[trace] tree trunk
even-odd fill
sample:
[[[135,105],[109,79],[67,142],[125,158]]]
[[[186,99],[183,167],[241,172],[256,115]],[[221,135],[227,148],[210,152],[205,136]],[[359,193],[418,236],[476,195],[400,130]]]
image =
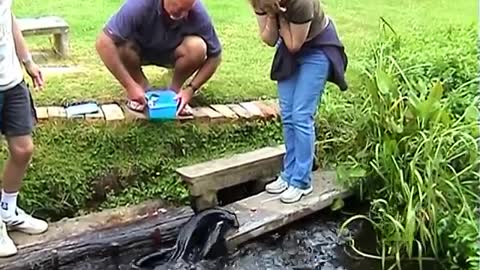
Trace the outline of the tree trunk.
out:
[[[128,269],[116,265],[128,264],[134,259],[155,249],[171,246],[176,238],[179,230],[193,214],[190,206],[174,209],[170,209],[167,213],[144,218],[133,222],[126,221],[108,228],[104,228],[61,239],[49,240],[21,248],[18,254],[9,258],[0,259],[0,270],[69,270],[86,269],[91,270]]]

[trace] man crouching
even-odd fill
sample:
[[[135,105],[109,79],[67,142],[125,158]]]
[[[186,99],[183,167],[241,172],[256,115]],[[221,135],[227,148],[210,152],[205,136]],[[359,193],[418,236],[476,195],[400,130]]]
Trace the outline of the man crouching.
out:
[[[213,75],[220,63],[221,46],[210,17],[200,0],[126,0],[117,13],[113,15],[97,39],[96,48],[101,59],[107,68],[126,90],[128,98],[127,105],[129,109],[140,112],[144,111],[146,102],[144,93],[150,88],[148,80],[142,70],[142,66],[153,65],[168,68],[173,68],[173,77],[169,88],[177,93],[180,104],[177,114],[188,114],[188,104],[195,92]],[[186,80],[195,73],[189,84],[185,85]]]

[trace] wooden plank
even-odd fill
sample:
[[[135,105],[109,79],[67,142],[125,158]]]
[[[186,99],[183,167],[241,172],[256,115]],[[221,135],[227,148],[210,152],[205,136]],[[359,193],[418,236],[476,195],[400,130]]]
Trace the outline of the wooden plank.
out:
[[[105,118],[105,117],[102,110],[100,110],[96,113],[94,113],[86,114],[85,117],[86,120],[89,121],[104,120]]]
[[[203,120],[208,120],[208,114],[200,107],[192,107],[192,112],[194,119]]]
[[[48,108],[47,106],[47,111],[49,119],[50,118],[66,118],[66,112],[64,107],[56,106],[49,106]]]
[[[124,114],[120,106],[116,104],[105,104],[100,106],[105,116],[106,121],[124,120],[125,118]]]
[[[277,99],[270,99],[272,100],[267,100],[263,101],[265,104],[272,108],[276,111],[277,115],[280,115],[280,111],[279,102]]]
[[[240,117],[245,119],[249,119],[253,117],[247,110],[238,104],[228,104],[227,106],[233,111]]]
[[[224,118],[224,116],[220,113],[216,111],[209,107],[202,107],[201,109],[205,111],[205,112],[208,116],[209,118],[213,119],[220,118]]]
[[[261,101],[254,101],[253,103],[259,108],[264,116],[264,117],[269,118],[271,117],[274,118],[278,116],[276,109],[268,105]]]
[[[186,122],[192,120],[194,120],[195,119],[193,115],[178,115],[180,116],[176,116],[176,120],[178,120],[180,122]]]
[[[147,118],[147,117],[146,113],[142,113],[129,109],[126,105],[122,105],[122,108],[125,113],[125,118],[129,120],[146,120]]]
[[[313,179],[313,192],[307,196],[303,197],[301,201],[291,204],[284,204],[279,200],[280,195],[273,195],[263,192],[226,206],[226,208],[235,212],[238,218],[240,225],[239,230],[227,238],[232,247],[264,234],[270,232],[320,210],[330,206],[336,198],[345,198],[351,195],[349,191],[336,185],[335,171],[314,172]]]
[[[38,120],[44,120],[48,119],[48,108],[46,107],[37,107],[35,108]]]
[[[275,147],[266,147],[245,153],[235,154],[234,155],[218,159],[208,161],[184,167],[177,169],[177,173],[186,179],[194,179],[213,174],[221,171],[230,169],[241,166],[245,164],[254,163],[264,159],[267,159],[281,155],[283,156],[285,152],[285,148],[283,144]]]
[[[201,107],[198,109],[204,112],[208,117],[210,121],[215,120],[213,121],[218,120],[226,117],[223,116],[223,115],[209,107]]]
[[[282,166],[283,156],[286,148],[282,145],[275,147],[268,147],[219,159],[209,161],[177,169],[177,173],[181,176],[182,180],[188,184],[190,195],[194,197],[198,197],[213,191],[216,191],[250,181],[275,177],[280,171]]]
[[[69,28],[68,24],[63,18],[55,16],[42,16],[44,17],[26,18],[17,18],[18,23],[21,30],[26,35],[32,34],[36,34],[37,32],[48,31],[53,33],[57,30],[61,32]]]
[[[249,113],[255,117],[263,117],[263,114],[261,110],[256,106],[254,102],[243,102],[239,104],[249,112]]]
[[[222,114],[224,117],[233,119],[237,119],[239,118],[237,114],[233,111],[226,105],[220,104],[214,104],[209,106],[213,108],[213,109]]]

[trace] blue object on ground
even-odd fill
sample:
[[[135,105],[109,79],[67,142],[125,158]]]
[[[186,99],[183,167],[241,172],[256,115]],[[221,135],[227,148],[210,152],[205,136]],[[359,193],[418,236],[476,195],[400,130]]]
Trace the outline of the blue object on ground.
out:
[[[99,112],[100,108],[98,106],[96,102],[87,102],[85,103],[73,104],[67,107],[66,110],[66,114],[68,118],[70,118],[81,115]]]
[[[145,94],[147,101],[147,114],[148,118],[152,120],[171,119],[175,119],[178,105],[178,103],[175,99],[176,93],[171,90],[153,90],[149,91]]]

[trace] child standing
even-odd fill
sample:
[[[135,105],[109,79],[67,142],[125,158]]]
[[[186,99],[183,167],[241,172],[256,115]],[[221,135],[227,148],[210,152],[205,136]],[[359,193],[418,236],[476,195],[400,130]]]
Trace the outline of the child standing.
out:
[[[48,228],[47,222],[28,215],[17,206],[17,198],[21,183],[31,159],[33,148],[32,131],[37,118],[31,94],[23,78],[22,63],[33,82],[35,88],[42,88],[43,80],[38,67],[33,61],[24,40],[20,29],[12,12],[12,0],[0,0],[0,130],[6,138],[8,144],[9,156],[5,164],[2,179],[2,185],[0,205],[0,258],[17,254],[17,248],[7,233],[7,229],[21,231],[28,234],[39,234],[45,232]]]

